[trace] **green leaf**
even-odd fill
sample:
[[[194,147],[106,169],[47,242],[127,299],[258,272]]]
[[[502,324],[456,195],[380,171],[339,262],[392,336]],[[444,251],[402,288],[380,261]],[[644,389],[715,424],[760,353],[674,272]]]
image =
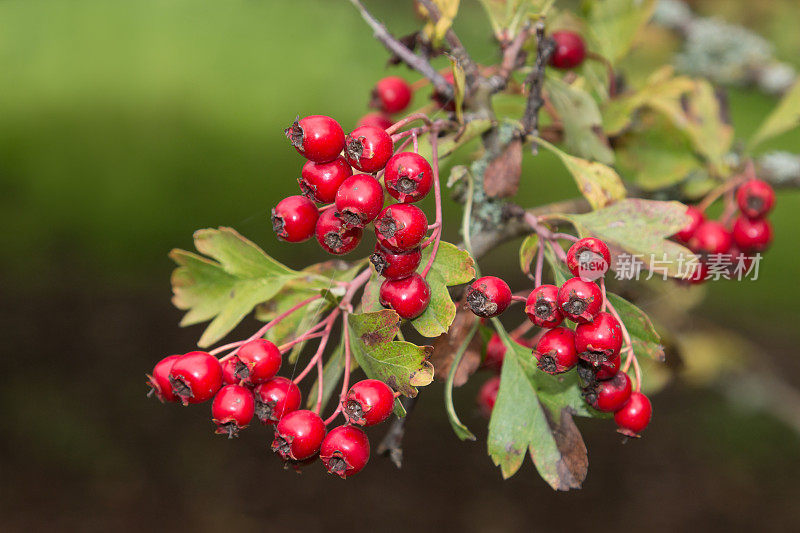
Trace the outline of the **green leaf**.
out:
[[[342,336],[336,349],[330,355],[323,368],[323,387],[322,404],[323,408],[327,405],[344,373],[344,337]],[[306,404],[308,409],[312,409],[316,406],[318,386],[318,379],[315,379],[313,386],[310,389]],[[351,362],[351,372],[355,369],[356,365]]]
[[[451,58],[451,68],[453,75],[455,113],[457,122],[463,123],[463,106],[466,89],[466,84],[465,73],[461,65],[457,62],[455,58]]]
[[[751,150],[760,144],[768,140],[799,126],[800,124],[800,81],[798,81],[792,87],[783,97],[774,110],[770,113],[750,140],[749,147]]]
[[[480,322],[476,320],[459,347],[454,357],[449,370],[445,385],[444,395],[445,405],[450,423],[457,437],[462,440],[467,440],[474,441],[476,437],[460,420],[456,414],[452,399],[453,384],[457,369],[466,350],[480,326]]]
[[[663,362],[665,358],[664,350],[660,343],[660,337],[646,313],[632,303],[613,293],[607,293],[607,299],[617,312],[631,337],[635,355],[646,355],[658,361]]]
[[[521,271],[527,275],[531,273],[531,264],[537,252],[539,244],[538,234],[533,233],[527,236],[523,241],[520,247],[519,253],[520,265]]]
[[[569,155],[548,142],[538,138],[537,142],[558,156],[575,180],[581,193],[589,202],[593,209],[598,209],[626,196],[626,190],[618,174],[611,168],[601,163],[589,161]]]
[[[594,0],[588,3],[587,26],[598,48],[598,52],[614,65],[627,54],[631,48],[637,35],[647,23],[652,15],[656,2],[655,0]]]
[[[433,379],[433,367],[427,359],[432,351],[431,346],[417,346],[409,342],[393,340],[399,332],[400,317],[393,310],[384,310],[379,312],[348,315],[348,324],[352,354],[368,377],[383,381],[395,390],[413,398],[417,393],[416,387],[429,385]]]
[[[471,281],[476,277],[475,265],[474,261],[467,251],[460,249],[454,245],[445,241],[441,241],[433,264],[431,269],[437,271],[442,277],[447,286],[453,286],[463,284]],[[428,260],[432,251],[432,246],[428,246],[422,252],[422,257],[418,271],[422,271]]]
[[[257,246],[230,228],[218,228],[195,231],[194,239],[197,250],[214,260],[208,259],[187,251],[176,249],[170,252],[170,257],[179,265],[172,274],[173,304],[180,309],[187,311],[180,325],[189,325],[213,319],[199,340],[198,346],[207,347],[225,336],[257,305],[273,297],[289,281],[301,275],[271,258]]]
[[[541,12],[543,6],[550,3],[544,0],[480,0],[490,20],[494,32],[496,36],[513,37],[529,12]]]
[[[552,103],[563,123],[564,129],[564,142],[567,152],[583,158],[603,163],[609,165],[614,162],[614,154],[602,129],[602,118],[594,98],[587,92],[580,88],[581,79],[570,85],[557,78],[547,77],[545,81],[545,88]]]
[[[553,273],[555,283],[558,287],[572,277],[571,273],[567,269],[563,262],[556,257],[550,245],[545,246],[545,257],[549,264]]]
[[[725,121],[720,102],[713,86],[707,80],[697,80],[693,91],[683,100],[684,118],[674,125],[685,130],[696,151],[707,159],[717,172],[723,174],[727,174],[727,166],[725,159],[729,152],[733,143],[734,135],[733,127]]]

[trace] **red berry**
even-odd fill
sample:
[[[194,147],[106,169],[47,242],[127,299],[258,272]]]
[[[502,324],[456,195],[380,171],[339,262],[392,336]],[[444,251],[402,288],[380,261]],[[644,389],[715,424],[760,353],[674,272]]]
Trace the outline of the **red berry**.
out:
[[[222,367],[223,375],[223,385],[237,384],[240,380],[236,375],[236,369],[237,359],[234,357],[232,357],[227,359],[221,363]]]
[[[623,434],[630,437],[638,437],[640,432],[646,428],[650,421],[652,414],[652,407],[648,398],[643,394],[639,392],[633,392],[628,401],[623,407],[614,414],[615,421],[619,427],[618,431]]]
[[[376,218],[383,208],[384,198],[383,188],[376,178],[367,174],[356,174],[346,179],[338,189],[335,200],[336,209],[344,222],[351,227],[362,227]]]
[[[387,113],[397,113],[403,111],[410,103],[412,96],[412,89],[409,83],[400,77],[391,76],[382,79],[377,83],[372,93],[372,97],[371,106],[382,110]]]
[[[415,318],[423,313],[430,302],[430,287],[423,277],[417,273],[413,273],[411,276],[396,280],[385,280],[382,284],[379,291],[380,304],[397,312],[400,317],[409,320]]]
[[[235,358],[237,359],[236,370],[236,376],[250,384],[260,384],[270,379],[275,376],[280,368],[282,361],[282,357],[278,348],[271,342],[265,339],[256,339],[241,346],[237,352]]]
[[[593,365],[596,371],[596,379],[601,381],[613,378],[620,370],[621,362],[621,357],[619,353],[617,353],[598,363]]]
[[[512,301],[512,294],[510,289],[506,282],[497,277],[491,276],[485,276],[474,281],[467,290],[465,295],[467,307],[477,316],[488,318],[496,316],[502,313]]]
[[[175,396],[172,390],[172,386],[169,380],[169,374],[174,363],[181,355],[171,355],[162,359],[155,365],[151,375],[147,375],[148,380],[147,383],[150,388],[148,396],[155,394],[158,399],[162,402],[177,402],[179,398]]]
[[[592,322],[580,324],[575,328],[575,346],[581,358],[589,362],[598,364],[619,353],[623,342],[622,328],[616,318],[609,313],[599,312]]]
[[[332,161],[340,154],[345,147],[345,135],[339,123],[330,117],[321,115],[312,115],[300,119],[296,119],[292,125],[285,129],[284,133],[299,153],[309,160],[321,163]]]
[[[602,306],[603,300],[602,293],[598,285],[592,282],[585,281],[578,277],[574,277],[566,281],[559,289],[558,296],[559,307],[564,316],[574,322],[581,323],[590,322],[599,312]]]
[[[361,118],[358,122],[357,126],[359,127],[363,126],[376,127],[382,129],[387,129],[393,125],[392,120],[388,117],[380,113],[369,113]]]
[[[584,61],[586,54],[585,44],[582,38],[579,34],[569,31],[557,31],[552,33],[551,37],[555,43],[555,49],[550,58],[550,65],[559,69],[571,69],[577,67]]]
[[[216,395],[212,404],[212,420],[217,427],[216,434],[224,434],[231,438],[238,436],[238,431],[248,426],[253,417],[255,405],[253,394],[248,388],[234,384],[223,386]]]
[[[732,236],[737,246],[743,251],[747,253],[755,253],[765,251],[771,242],[772,238],[772,229],[771,225],[767,219],[751,219],[740,215],[734,222]]]
[[[317,240],[323,249],[332,254],[339,255],[345,254],[353,250],[359,243],[362,237],[362,229],[358,227],[347,227],[334,209],[330,208],[325,210],[321,213],[316,225],[315,231]]]
[[[315,204],[304,196],[297,195],[288,197],[280,201],[272,211],[272,221],[273,229],[280,239],[290,242],[301,242],[310,238],[313,234],[319,216],[319,212]]]
[[[489,378],[481,387],[477,397],[477,401],[480,411],[486,418],[490,418],[499,391],[500,383],[500,376],[495,375]]]
[[[395,400],[393,391],[386,383],[375,379],[365,379],[353,385],[349,390],[342,403],[343,412],[349,423],[364,426],[371,426],[383,422],[391,415]]]
[[[558,300],[558,288],[554,285],[544,284],[534,289],[527,298],[525,311],[532,323],[543,328],[552,328],[558,326],[563,320],[563,315],[559,309]]]
[[[313,161],[309,161],[304,164],[301,173],[301,177],[298,181],[304,196],[318,203],[333,203],[337,192],[343,181],[352,175],[352,169],[343,157],[339,156],[331,162],[323,163],[317,163]]]
[[[746,216],[750,218],[759,218],[764,216],[773,208],[775,201],[775,194],[773,188],[767,183],[758,179],[753,179],[746,182],[737,190],[736,197],[737,203],[741,212]]]
[[[362,126],[357,128],[347,136],[345,156],[351,165],[362,172],[373,173],[383,169],[392,154],[393,144],[391,137],[384,129],[368,126]]]
[[[682,243],[687,244],[693,236],[700,225],[704,222],[705,218],[704,213],[699,209],[693,206],[687,206],[686,214],[689,218],[689,222],[678,232],[673,236],[676,240]]]
[[[622,408],[629,399],[632,391],[631,381],[628,375],[623,372],[619,372],[610,379],[601,381],[597,384],[595,400],[589,403],[596,409],[602,412],[615,412]]]
[[[409,203],[418,201],[424,198],[430,190],[433,182],[433,174],[431,166],[425,158],[413,152],[402,152],[396,154],[387,162],[384,177],[384,183],[389,194],[402,203]]]
[[[575,335],[573,331],[564,327],[557,327],[544,333],[533,352],[538,362],[538,366],[541,370],[550,374],[556,374],[568,371],[578,363],[578,355],[575,346]]]
[[[183,355],[174,362],[169,374],[169,381],[172,386],[173,394],[180,398],[184,405],[201,403],[212,398],[222,385],[222,368],[217,358],[206,352],[194,351]]]
[[[689,245],[692,250],[702,255],[721,254],[725,254],[730,250],[732,243],[732,237],[730,232],[725,228],[723,224],[715,220],[708,220],[701,223],[690,240]]]
[[[387,207],[380,213],[374,224],[377,239],[383,247],[396,252],[406,251],[419,247],[427,232],[428,222],[423,211],[415,205],[409,204],[395,204]]]
[[[609,268],[611,259],[609,250],[607,246],[602,240],[595,238],[582,238],[573,244],[569,249],[567,253],[566,262],[568,268],[573,275],[581,278],[587,281],[593,281],[603,276]]]
[[[375,251],[370,257],[371,262],[375,268],[378,274],[387,279],[394,280],[401,279],[409,276],[415,272],[419,265],[421,260],[421,251],[419,247],[407,252],[394,252],[386,249],[379,244],[381,243],[376,243]]]
[[[301,402],[301,394],[297,385],[287,378],[277,376],[255,387],[254,391],[255,399],[255,414],[263,424],[275,424],[285,415],[298,409]]]
[[[360,472],[368,462],[370,454],[370,446],[368,438],[364,431],[354,426],[344,425],[332,429],[325,437],[320,448],[320,458],[325,466],[329,473],[337,475],[344,479]]]
[[[287,414],[278,422],[275,432],[275,437],[272,444],[272,450],[277,453],[285,460],[293,460],[298,461],[309,458],[318,452],[326,431],[325,425],[320,416],[310,410],[298,410]]]

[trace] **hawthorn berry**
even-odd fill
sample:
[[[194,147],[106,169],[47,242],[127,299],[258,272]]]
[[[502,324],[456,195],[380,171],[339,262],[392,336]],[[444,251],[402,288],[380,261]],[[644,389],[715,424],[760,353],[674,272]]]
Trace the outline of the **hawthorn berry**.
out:
[[[369,460],[370,452],[370,445],[366,434],[362,429],[349,425],[344,425],[332,429],[325,437],[320,448],[320,457],[328,472],[339,476],[343,479],[353,476],[362,470]]]
[[[689,218],[689,222],[679,231],[673,236],[676,240],[686,245],[694,235],[699,226],[705,221],[705,215],[701,210],[694,206],[687,206],[686,214]]]
[[[162,403],[167,402],[176,402],[178,399],[173,392],[169,377],[174,362],[182,356],[178,354],[165,357],[156,364],[153,369],[152,374],[147,375],[147,384],[150,388],[147,396],[155,395]]]
[[[318,414],[308,410],[296,410],[283,416],[278,423],[275,430],[275,436],[271,446],[273,451],[277,453],[285,460],[301,461],[315,455],[319,450],[326,432],[325,424]]]
[[[633,392],[627,402],[614,414],[614,418],[619,428],[619,432],[629,437],[638,437],[640,432],[646,428],[650,421],[652,414],[652,407],[648,397],[639,392]]]
[[[223,386],[216,395],[212,404],[212,420],[217,427],[216,433],[226,435],[230,438],[238,436],[238,431],[248,426],[254,415],[255,403],[253,394],[248,388],[235,384]]]
[[[424,278],[419,273],[415,273],[405,278],[394,280],[385,280],[381,285],[379,292],[379,300],[382,306],[393,309],[402,318],[410,320],[422,314],[430,302],[430,287]]]
[[[409,152],[400,152],[391,157],[387,163],[384,175],[384,183],[389,194],[401,203],[407,203],[416,202],[424,198],[430,190],[433,182],[433,174],[431,166],[426,159],[417,153]]]
[[[619,353],[615,353],[599,363],[594,363],[593,365],[596,371],[595,376],[597,380],[602,381],[613,378],[620,370],[621,364],[621,357]]]
[[[387,113],[397,113],[406,109],[410,102],[412,97],[412,89],[409,83],[401,77],[391,76],[382,79],[378,82],[372,92],[371,106],[382,110]]]
[[[467,306],[475,315],[486,318],[494,317],[502,313],[512,301],[512,293],[507,283],[501,279],[494,276],[486,276],[477,279],[470,285],[466,292],[465,297]]]
[[[623,342],[622,328],[617,319],[609,313],[599,312],[592,322],[579,324],[575,330],[575,346],[580,358],[592,363],[598,364],[619,353]]]
[[[350,388],[342,402],[342,410],[349,423],[364,426],[371,426],[383,422],[391,415],[395,399],[393,390],[384,382],[374,379],[365,379],[355,384]]]
[[[630,377],[624,372],[618,372],[610,379],[598,382],[594,394],[594,398],[589,403],[596,409],[602,412],[615,412],[622,408],[629,399],[632,392],[632,387]]]
[[[761,180],[753,179],[742,184],[737,191],[736,196],[737,203],[741,212],[746,216],[750,218],[760,218],[767,214],[772,208],[775,202],[775,194],[773,188],[767,183]]]
[[[345,147],[345,137],[342,129],[338,122],[329,116],[319,115],[313,115],[296,119],[293,124],[284,130],[285,135],[298,152],[307,159],[321,163],[332,161],[340,154]]]
[[[721,222],[714,220],[706,220],[699,225],[689,242],[689,247],[694,251],[702,255],[723,254],[727,253],[730,249],[732,244],[732,235]]]
[[[368,113],[359,120],[357,124],[358,127],[364,126],[375,127],[385,130],[393,125],[392,120],[388,117],[380,113]]]
[[[282,361],[282,356],[278,348],[271,342],[265,339],[256,339],[242,345],[238,350],[235,356],[236,362],[236,376],[250,384],[260,384],[270,379],[275,376],[280,368]]]
[[[329,208],[321,213],[316,225],[315,231],[317,240],[323,249],[332,254],[337,255],[345,254],[353,250],[359,243],[362,237],[362,229],[358,227],[346,227],[345,223],[334,210]]]
[[[494,406],[498,395],[500,383],[500,375],[496,375],[489,378],[480,388],[476,399],[478,406],[481,412],[486,418],[490,418]]]
[[[382,128],[371,126],[362,126],[357,128],[346,137],[346,145],[345,156],[350,165],[363,172],[373,173],[383,169],[391,156],[393,149],[393,143],[390,135]]]
[[[531,292],[526,301],[525,311],[532,323],[539,327],[546,328],[552,328],[558,326],[563,320],[563,315],[560,310],[558,303],[558,288],[554,285],[545,284],[537,287]]]
[[[740,216],[735,219],[732,233],[733,239],[738,247],[743,251],[747,253],[752,253],[763,252],[769,245],[772,239],[772,227],[768,220],[763,218],[753,219],[744,216]]]
[[[234,356],[225,360],[221,363],[222,367],[223,375],[223,385],[227,385],[239,383],[240,379],[236,375],[236,368],[237,360]]]
[[[561,30],[552,33],[551,38],[555,44],[555,48],[549,60],[550,65],[559,69],[571,69],[580,65],[584,60],[586,56],[586,50],[583,38],[578,34],[574,32]]]
[[[179,398],[184,405],[201,403],[212,398],[222,385],[222,368],[217,358],[206,352],[198,351],[193,351],[180,356],[174,363],[169,373],[169,381],[172,387],[173,394]]]
[[[313,201],[303,196],[298,195],[288,197],[280,201],[272,210],[271,217],[273,229],[280,239],[289,242],[301,242],[309,239],[313,235],[319,215],[319,211]]]
[[[385,248],[376,242],[375,250],[370,257],[370,261],[378,274],[387,279],[394,280],[401,279],[409,276],[415,272],[421,261],[421,249],[418,247],[406,252],[394,252]]]
[[[427,233],[428,221],[423,211],[415,205],[402,203],[388,206],[379,214],[374,224],[376,236],[379,242],[383,247],[395,252],[404,252],[418,247]]]
[[[384,198],[383,188],[378,180],[369,174],[356,174],[345,179],[336,193],[335,204],[340,218],[350,227],[362,227],[376,218],[383,208]]]
[[[301,402],[301,394],[298,387],[293,381],[281,376],[277,376],[255,387],[254,391],[255,403],[255,414],[263,424],[275,424],[285,415],[298,409]]]
[[[552,374],[556,374],[566,372],[575,366],[578,362],[578,355],[575,346],[575,335],[573,331],[565,327],[557,327],[544,333],[532,353],[538,361],[538,368],[547,373]]]
[[[607,246],[601,239],[591,238],[583,238],[574,243],[567,252],[566,261],[567,266],[571,273],[575,276],[588,281],[593,281],[603,276],[609,268],[611,261],[610,252]]]
[[[317,163],[313,161],[306,162],[302,167],[301,176],[298,182],[304,196],[318,203],[331,203],[335,200],[337,191],[346,178],[352,176],[352,169],[343,157],[339,156],[332,161],[325,163]]]
[[[603,300],[602,293],[598,285],[592,282],[585,281],[578,277],[574,277],[563,283],[559,290],[558,295],[559,308],[565,317],[576,323],[584,323],[592,321],[594,317],[598,314],[602,306]]]

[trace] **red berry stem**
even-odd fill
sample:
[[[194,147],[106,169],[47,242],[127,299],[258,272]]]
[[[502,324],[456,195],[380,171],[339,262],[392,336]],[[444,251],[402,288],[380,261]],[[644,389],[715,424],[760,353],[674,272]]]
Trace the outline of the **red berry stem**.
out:
[[[336,309],[330,313],[328,317],[318,324],[319,325],[324,324],[325,329],[324,330],[322,340],[315,354],[304,369],[293,379],[293,384],[299,384],[305,377],[315,366],[317,362],[321,358],[329,339],[332,328],[340,312],[340,309]]]
[[[418,136],[416,132],[414,132],[413,134],[412,132],[413,151],[418,154],[419,150],[418,141]]]
[[[439,176],[438,153],[438,128],[434,127],[431,131],[430,140],[432,152],[431,163],[433,178],[434,195],[436,208],[435,222],[436,228],[432,237],[434,238],[432,250],[427,263],[421,274],[424,279],[430,270],[437,254],[440,242],[442,229],[442,211],[441,190]]]
[[[347,326],[348,317],[349,313],[345,311],[343,316],[344,354],[345,359],[344,364],[344,371],[343,382],[339,400],[336,408],[330,417],[323,422],[327,426],[338,416],[342,409],[349,387],[349,383],[351,368],[351,350],[349,330]],[[320,390],[318,397],[318,405],[321,400],[322,394]]]
[[[294,346],[299,343],[316,338],[322,337],[326,333],[322,332],[314,332],[308,333],[308,332],[292,340],[279,346],[278,349],[282,354],[286,352]]]
[[[606,289],[604,277],[599,278],[599,284],[601,291],[603,302],[601,311],[605,312],[610,304],[609,304],[608,300],[606,296]],[[619,321],[624,330],[624,326],[620,319]]]
[[[523,302],[527,302],[527,298],[528,297],[515,294],[512,294],[512,298],[511,296],[512,301]]]
[[[534,288],[538,288],[542,283],[543,262],[544,258],[544,247],[543,243],[540,243],[537,252],[535,271],[534,278]]]
[[[620,316],[612,304],[606,299],[604,294],[604,305],[607,309],[618,322],[621,328],[624,342],[624,346],[623,351],[628,351],[625,363],[621,370],[627,372],[632,362],[633,364],[635,373],[636,383],[635,391],[640,391],[641,385],[641,371],[633,349],[632,340],[626,327]],[[601,280],[601,287],[604,291],[604,286]]]
[[[708,193],[696,206],[700,211],[704,212],[718,199],[727,192],[733,190],[740,185],[745,182],[756,177],[755,170],[752,160],[748,160],[742,173],[729,179],[719,186]]]
[[[386,129],[386,133],[392,135],[400,129],[408,124],[413,122],[419,120],[423,121],[427,126],[431,127],[433,124],[432,120],[424,113],[418,113],[420,112],[410,114],[404,118],[394,123],[393,125]]]

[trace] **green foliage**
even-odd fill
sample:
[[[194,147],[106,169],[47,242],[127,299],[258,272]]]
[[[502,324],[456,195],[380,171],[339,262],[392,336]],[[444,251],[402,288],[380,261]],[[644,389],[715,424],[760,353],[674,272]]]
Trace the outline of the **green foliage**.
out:
[[[520,267],[523,273],[530,274],[531,270],[531,263],[536,255],[539,245],[539,240],[538,235],[534,233],[535,234],[528,235],[523,241],[520,247],[519,252]]]
[[[787,92],[779,103],[761,125],[750,141],[749,146],[752,149],[770,139],[800,126],[800,82],[795,82],[791,89]]]
[[[637,35],[641,31],[652,15],[657,0],[591,0],[586,2],[587,13],[586,18],[588,31],[592,34],[602,56],[614,64],[627,55]]]
[[[664,361],[665,357],[664,350],[660,343],[661,339],[647,314],[633,304],[618,295],[611,293],[607,293],[607,299],[615,309],[631,337],[634,352],[637,356],[645,355],[660,362]]]

